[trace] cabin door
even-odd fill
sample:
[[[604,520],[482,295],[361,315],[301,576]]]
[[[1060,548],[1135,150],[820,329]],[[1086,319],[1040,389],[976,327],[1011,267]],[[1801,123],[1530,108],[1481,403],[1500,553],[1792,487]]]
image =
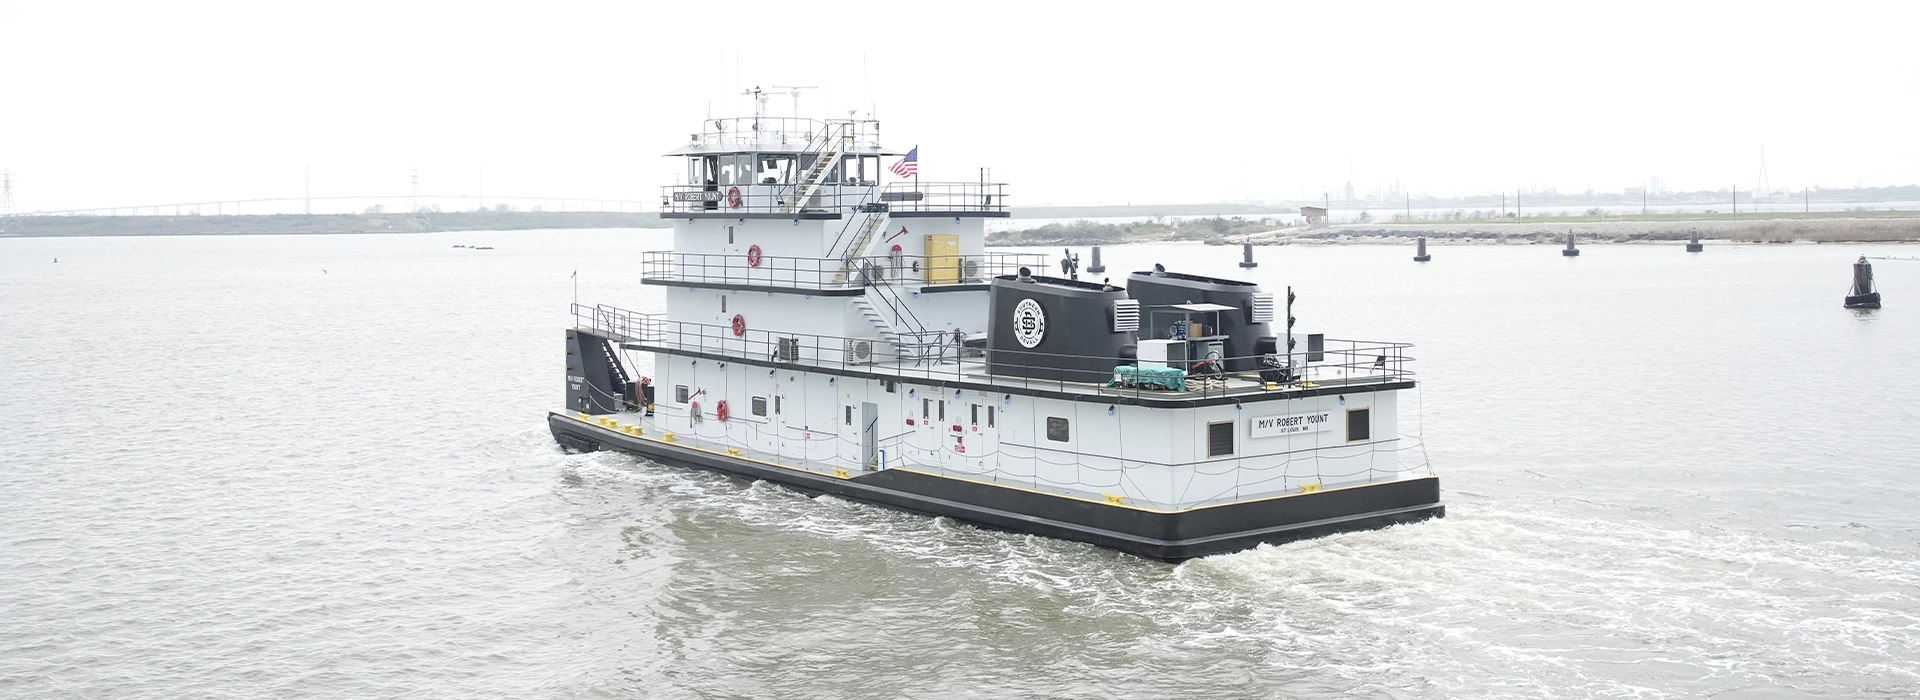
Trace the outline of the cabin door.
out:
[[[924,252],[927,259],[926,283],[931,284],[953,284],[960,281],[960,269],[958,251],[958,235],[952,234],[926,235],[924,239]]]

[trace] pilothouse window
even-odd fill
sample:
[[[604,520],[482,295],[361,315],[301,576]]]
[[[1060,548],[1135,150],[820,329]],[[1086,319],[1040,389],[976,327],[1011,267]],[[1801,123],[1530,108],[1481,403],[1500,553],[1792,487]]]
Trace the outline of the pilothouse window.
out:
[[[760,184],[793,184],[794,156],[789,154],[760,154],[758,161],[758,176]]]

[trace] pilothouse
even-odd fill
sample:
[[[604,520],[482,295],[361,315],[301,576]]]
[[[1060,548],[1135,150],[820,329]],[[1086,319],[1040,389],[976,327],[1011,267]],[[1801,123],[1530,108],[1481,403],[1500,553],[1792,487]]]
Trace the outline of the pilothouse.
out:
[[[567,405],[547,418],[557,442],[576,450],[610,449],[995,528],[1075,540],[1169,561],[1443,515],[1437,479],[1398,429],[1399,397],[1414,386],[1404,343],[1339,340],[1294,331],[1291,289],[1279,298],[1254,283],[1156,269],[1132,273],[1120,284],[1079,280],[1071,251],[1058,278],[1034,274],[1049,265],[1044,256],[987,250],[985,221],[1009,216],[1003,183],[927,181],[898,175],[917,153],[884,147],[876,120],[779,118],[760,116],[710,120],[667,156],[685,160],[686,181],[663,189],[660,214],[674,223],[673,249],[643,253],[642,282],[665,288],[665,310],[633,311],[613,304],[573,305],[575,325],[566,332]]]

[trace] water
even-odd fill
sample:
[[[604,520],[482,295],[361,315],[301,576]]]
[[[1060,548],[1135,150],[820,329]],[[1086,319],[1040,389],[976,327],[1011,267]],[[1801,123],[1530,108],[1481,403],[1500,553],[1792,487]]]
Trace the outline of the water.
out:
[[[1451,507],[1448,519],[1165,566],[1077,544],[994,532],[607,454],[565,455],[551,445],[542,414],[561,399],[562,330],[577,268],[582,299],[642,308],[658,303],[658,289],[638,285],[639,251],[665,247],[664,230],[335,236],[0,240],[0,697],[908,697],[1903,698],[1920,694],[1920,353],[1920,262],[1879,264],[1886,310],[1841,310],[1854,256],[1913,253],[1902,246],[1658,246],[1590,245],[1574,260],[1550,246],[1433,247],[1434,263],[1415,265],[1409,247],[1262,247],[1252,279],[1298,292],[1301,329],[1340,337],[1413,342],[1423,385],[1403,428],[1422,431]],[[1238,247],[1150,245],[1105,248],[1111,278],[1158,261],[1188,271],[1240,276]]]

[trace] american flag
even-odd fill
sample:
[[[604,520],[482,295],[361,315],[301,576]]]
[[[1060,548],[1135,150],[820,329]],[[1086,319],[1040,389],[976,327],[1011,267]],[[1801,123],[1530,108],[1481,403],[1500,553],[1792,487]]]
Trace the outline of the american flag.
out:
[[[891,167],[890,170],[897,175],[903,177],[912,177],[917,175],[917,145],[900,161]]]

